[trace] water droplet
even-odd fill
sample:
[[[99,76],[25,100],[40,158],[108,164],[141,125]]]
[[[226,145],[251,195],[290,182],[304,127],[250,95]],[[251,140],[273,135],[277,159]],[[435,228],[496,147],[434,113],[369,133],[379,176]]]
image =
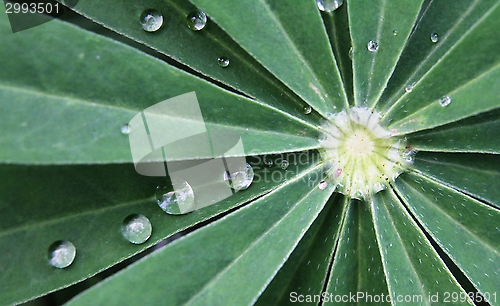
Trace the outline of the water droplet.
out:
[[[201,11],[195,11],[188,14],[187,19],[187,24],[190,29],[194,31],[199,31],[203,29],[206,25],[207,21],[207,17],[205,13]]]
[[[396,30],[395,31],[394,29],[393,34],[395,37],[398,33],[398,31]]]
[[[323,180],[323,181],[320,182],[318,186],[319,189],[322,190],[326,189],[326,188],[328,184],[327,182]]]
[[[230,172],[226,171],[224,173],[224,180],[228,186],[237,191],[247,189],[251,184],[253,182],[254,174],[253,168],[248,163],[242,164],[236,164],[232,163],[227,167],[232,170]]]
[[[125,126],[124,124],[121,128],[121,133],[125,135],[128,135],[130,132],[130,127],[127,123]]]
[[[273,160],[269,157],[266,155],[263,157],[263,161],[264,165],[269,166],[267,167],[271,167],[273,164]]]
[[[219,57],[218,59],[218,63],[220,67],[224,68],[228,66],[230,62],[229,59],[228,59],[224,57]]]
[[[151,235],[152,231],[152,227],[151,223],[147,217],[143,215],[139,214],[132,214],[125,218],[122,223],[121,230],[123,236],[130,242],[134,244],[141,244],[147,241]]]
[[[156,197],[159,207],[168,214],[174,214],[172,215],[182,214],[188,212],[193,211],[195,202],[194,199],[194,192],[190,184],[185,180],[178,189],[175,191],[164,192],[169,187],[157,187]]]
[[[370,52],[374,52],[378,51],[379,47],[378,43],[376,41],[370,40],[367,45],[367,47]]]
[[[331,12],[335,10],[340,7],[343,3],[345,1],[341,0],[316,0],[318,8],[321,11],[327,12]]]
[[[312,111],[312,107],[309,105],[305,106],[303,109],[303,113],[307,115],[311,113]]]
[[[283,159],[280,163],[279,166],[283,169],[285,170],[286,169],[289,167],[289,162],[287,160]]]
[[[407,92],[408,93],[412,92],[413,89],[416,84],[416,82],[414,82],[410,84],[405,88],[406,93]]]
[[[439,37],[437,33],[432,33],[430,37],[430,38],[433,43],[437,43],[439,39]]]
[[[140,16],[140,22],[143,29],[148,32],[152,32],[156,31],[160,29],[163,23],[163,16],[156,10],[152,9],[148,9],[144,11],[143,11]]]
[[[353,55],[353,48],[352,45],[349,49],[348,54],[349,57],[352,61]]]
[[[65,240],[59,240],[50,245],[48,252],[49,264],[57,268],[65,268],[71,265],[76,255],[76,249],[74,245],[70,242]]]
[[[443,107],[447,107],[446,106],[450,105],[451,101],[451,98],[448,96],[444,96],[439,100],[439,104]]]

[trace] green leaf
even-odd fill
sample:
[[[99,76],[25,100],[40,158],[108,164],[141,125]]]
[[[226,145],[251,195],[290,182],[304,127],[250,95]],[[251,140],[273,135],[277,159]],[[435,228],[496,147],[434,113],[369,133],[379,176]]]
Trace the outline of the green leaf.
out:
[[[417,154],[414,163],[415,168],[429,178],[451,188],[456,189],[487,202],[500,209],[500,182],[498,179],[500,176],[500,155],[461,154],[431,153],[422,152]]]
[[[419,222],[431,236],[462,271],[483,296],[493,294],[497,291],[500,280],[500,275],[497,264],[500,260],[500,229],[498,225],[500,221],[500,211],[445,186],[414,174],[404,174],[396,183],[396,191]],[[492,305],[499,305],[499,301],[491,300]]]
[[[335,61],[321,17],[314,1],[305,1],[290,3],[277,0],[263,0],[251,2],[239,1],[230,4],[230,15],[226,9],[228,2],[221,0],[193,0],[192,2],[203,10],[244,49],[305,101],[321,114],[325,115],[337,109],[341,109],[347,107],[347,100],[339,72],[336,66]]]
[[[96,35],[71,25],[55,20],[30,30],[1,36],[0,44],[10,47],[0,49],[0,58],[18,59],[5,61],[0,72],[0,129],[10,131],[0,137],[0,145],[5,149],[0,152],[0,161],[12,163],[37,164],[94,163],[122,163],[131,161],[130,148],[127,137],[120,133],[120,128],[143,109],[169,98],[195,91],[207,131],[216,129],[235,132],[240,135],[247,154],[257,154],[275,152],[288,152],[317,147],[318,129],[299,119],[256,101],[231,93],[121,44]],[[201,152],[187,152],[177,145],[169,154],[170,159],[209,158],[214,157]],[[165,121],[175,123],[184,119],[182,113],[174,116],[165,115]],[[6,14],[1,12],[0,29],[7,30],[9,26]]]
[[[196,305],[219,304],[249,304],[256,300],[263,288],[277,272],[319,213],[333,191],[331,187],[324,190],[316,188],[312,189],[306,184],[308,177],[317,177],[321,170],[316,167],[291,180],[269,194],[217,221],[169,245],[160,251],[156,252],[113,277],[74,299],[69,305],[87,305],[91,303],[104,303],[108,305],[137,304],[185,304]]]
[[[328,201],[323,210],[306,233],[297,246],[284,265],[257,301],[256,305],[287,305],[295,299],[299,302],[302,300],[301,305],[307,304],[314,305],[318,303],[306,303],[305,300],[305,295],[320,295],[324,287],[326,278],[329,270],[333,255],[334,248],[337,243],[340,229],[344,215],[345,203],[345,198],[337,194]],[[300,298],[301,294],[304,298]]]
[[[496,108],[495,110],[474,116],[433,129],[425,130],[407,135],[409,144],[417,150],[440,152],[466,152],[489,153],[500,153],[500,143],[496,134],[500,129],[500,108]]]
[[[349,24],[352,41],[352,51],[354,79],[353,77],[355,103],[359,106],[375,107],[393,71],[419,12],[423,0],[406,0],[402,1],[374,0],[368,2],[364,1],[355,1],[347,2],[349,15]],[[377,45],[376,50],[372,52],[368,47],[370,41]]]
[[[347,213],[342,223],[342,231],[336,249],[332,268],[326,291],[328,295],[330,304],[337,304],[340,302],[356,303],[356,299],[352,300],[352,296],[357,297],[358,292],[365,294],[365,298],[359,298],[360,304],[369,304],[380,305],[382,301],[374,302],[370,302],[370,300],[365,300],[367,294],[387,297],[388,290],[381,259],[378,249],[372,217],[369,209],[366,203],[355,200],[350,201],[346,200],[347,207],[346,209]]]
[[[0,248],[7,251],[0,258],[0,288],[0,301],[4,304],[24,301],[82,280],[154,245],[166,237],[207,220],[267,193],[274,189],[286,179],[293,177],[308,168],[309,164],[290,165],[287,171],[275,166],[271,172],[258,159],[249,159],[255,171],[254,183],[246,190],[235,194],[216,204],[183,216],[168,216],[158,207],[154,195],[157,186],[168,186],[169,182],[162,178],[145,177],[136,173],[132,165],[112,165],[34,166],[0,165],[0,178],[3,183],[0,186]],[[131,214],[141,214],[149,218],[153,229],[152,236],[144,244],[134,245],[125,240],[121,233],[122,221]],[[75,245],[77,254],[74,263],[66,269],[57,269],[48,264],[48,247],[57,240],[68,240]]]
[[[383,109],[383,124],[389,124],[388,128],[395,131],[396,136],[441,125],[499,107],[500,103],[497,98],[499,94],[500,56],[497,52],[490,51],[500,48],[500,43],[498,39],[498,21],[500,17],[500,6],[498,2],[476,1],[481,3],[482,8],[487,7],[487,10],[481,9],[482,15],[474,13],[475,21],[452,45],[448,45],[447,51],[438,62],[421,77],[412,82],[416,83],[411,92],[405,94],[397,101]],[[408,48],[438,48],[440,44],[445,44],[448,39],[448,35],[445,31],[442,35],[442,40],[434,44],[430,39],[431,34],[427,33],[428,41],[422,46],[408,45]],[[448,106],[442,106],[439,100],[446,96],[452,100]],[[443,10],[439,19],[448,19],[447,10]],[[473,15],[474,2],[468,12]],[[456,20],[458,28],[463,18]],[[465,13],[462,17],[469,17]]]
[[[372,207],[378,243],[384,266],[384,270],[390,293],[394,304],[405,304],[409,302],[420,305],[441,304],[447,294],[454,292],[461,296],[467,296],[466,292],[462,289],[418,226],[408,213],[394,193],[390,191],[377,193],[374,197]],[[454,304],[467,305],[473,304],[468,300],[455,302]],[[436,295],[441,298],[432,304],[431,295]]]
[[[186,0],[170,0],[166,1],[150,0],[137,1],[125,0],[112,0],[104,3],[89,1],[80,1],[74,10],[100,24],[172,58],[172,59],[185,65],[212,79],[223,83],[262,102],[278,108],[299,118],[313,122],[313,118],[304,114],[303,109],[306,104],[294,93],[277,79],[246,52],[209,18],[205,28],[201,31],[195,32],[189,29],[187,25],[187,15],[198,9]],[[143,30],[139,22],[139,16],[145,9],[155,9],[163,15],[164,21],[161,29],[153,33],[148,33]],[[218,64],[219,57],[225,57],[230,60],[229,67],[221,68]]]

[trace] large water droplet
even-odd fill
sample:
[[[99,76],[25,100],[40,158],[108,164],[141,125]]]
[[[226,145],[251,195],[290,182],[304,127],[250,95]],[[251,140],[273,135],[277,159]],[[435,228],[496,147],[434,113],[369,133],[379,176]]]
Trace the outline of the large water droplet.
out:
[[[206,25],[207,21],[207,17],[205,13],[201,11],[195,11],[188,14],[187,19],[187,24],[190,29],[194,31],[198,31],[203,29]]]
[[[370,40],[367,45],[368,50],[371,52],[376,52],[379,48],[379,46],[377,42],[372,40]]]
[[[305,106],[303,109],[303,113],[307,115],[311,113],[312,111],[312,107],[309,105]]]
[[[121,128],[121,133],[125,135],[128,135],[130,132],[130,127],[127,123],[125,126],[124,124]]]
[[[165,189],[168,187],[157,187],[156,198],[157,198],[157,202],[161,209],[168,214],[182,214],[185,212],[189,212],[194,210],[194,193],[192,188],[190,184],[185,180],[177,191],[170,191],[165,193]]]
[[[414,82],[410,84],[405,88],[406,93],[407,92],[408,93],[412,92],[413,89],[416,84],[416,82]]]
[[[343,3],[345,1],[341,0],[319,0],[315,1],[317,2],[318,9],[325,12],[331,12],[335,10],[340,7]]]
[[[123,236],[130,242],[134,244],[141,244],[147,241],[151,235],[152,231],[152,227],[151,223],[147,217],[143,215],[139,214],[132,214],[125,218],[122,223],[121,230]]]
[[[140,16],[140,22],[143,29],[148,32],[152,32],[156,31],[160,29],[163,23],[163,15],[156,10],[152,9],[148,9],[144,11],[143,11]]]
[[[446,106],[450,105],[451,101],[451,98],[448,96],[444,96],[439,100],[439,104],[443,107],[447,107]]]
[[[430,38],[433,43],[437,43],[439,41],[439,37],[437,33],[432,33],[430,37]]]
[[[228,66],[230,62],[229,59],[228,59],[224,57],[219,57],[218,59],[218,63],[220,67],[224,68]]]
[[[50,245],[48,252],[49,264],[57,268],[65,268],[72,264],[76,255],[76,249],[74,245],[70,242],[65,240],[59,240]]]
[[[224,180],[228,186],[237,191],[247,189],[251,184],[253,182],[254,174],[253,168],[248,163],[242,164],[230,164],[228,168],[231,169],[231,172],[225,171],[224,174]]]

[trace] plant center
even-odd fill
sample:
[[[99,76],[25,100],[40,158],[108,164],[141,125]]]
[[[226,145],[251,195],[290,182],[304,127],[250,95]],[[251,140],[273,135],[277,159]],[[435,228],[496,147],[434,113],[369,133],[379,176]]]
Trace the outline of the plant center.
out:
[[[323,133],[319,141],[322,147],[321,152],[322,158],[326,168],[326,176],[328,181],[336,185],[336,190],[352,198],[362,199],[366,200],[377,192],[387,188],[412,162],[413,150],[408,150],[403,140],[393,136],[379,124],[380,116],[377,112],[367,109],[358,107],[354,107],[348,110],[329,116],[328,120],[321,126]]]

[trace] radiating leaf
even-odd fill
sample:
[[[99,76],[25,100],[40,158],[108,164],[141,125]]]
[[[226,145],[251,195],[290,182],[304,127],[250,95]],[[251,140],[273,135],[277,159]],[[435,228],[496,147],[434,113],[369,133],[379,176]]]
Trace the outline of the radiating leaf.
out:
[[[334,248],[338,241],[340,227],[344,216],[345,204],[345,198],[338,195],[330,199],[323,210],[304,236],[287,261],[257,301],[256,305],[287,305],[291,302],[300,302],[301,305],[317,305],[318,300],[314,303],[307,303],[306,299],[306,295],[320,295],[324,287],[329,268],[332,260]]]
[[[500,208],[500,155],[474,154],[465,154],[431,153],[423,152],[417,154],[414,164],[415,168],[434,180],[438,180],[440,183],[474,196]]]
[[[467,293],[462,289],[419,228],[396,196],[392,191],[381,192],[375,195],[373,199],[372,210],[374,215],[377,238],[384,266],[384,270],[389,289],[394,305],[411,303],[421,305],[442,304],[445,300],[446,294],[453,292],[461,296],[467,297]],[[472,304],[467,298],[462,301],[457,301],[453,304],[468,305]],[[439,296],[437,301],[430,300],[433,295]]]
[[[3,62],[0,72],[0,129],[7,132],[0,137],[0,160],[11,163],[42,164],[131,162],[130,148],[127,137],[120,133],[121,127],[142,110],[164,100],[195,91],[207,131],[216,128],[234,132],[240,135],[247,153],[290,152],[317,146],[317,133],[314,127],[294,117],[255,101],[233,94],[121,44],[85,31],[77,27],[55,20],[27,31],[0,36],[0,44],[9,47],[0,49],[0,58],[11,59]],[[169,151],[169,156],[183,158],[213,158],[198,152],[187,153],[178,146]],[[6,13],[0,13],[0,28],[5,31],[9,27]]]
[[[500,228],[500,211],[440,184],[414,174],[404,174],[396,183],[396,190],[398,194],[405,202],[413,214],[431,236],[470,280],[480,293],[491,295],[498,290],[498,285],[500,281]],[[491,300],[491,305],[499,305],[500,301]]]
[[[388,290],[381,259],[378,249],[376,237],[371,214],[367,203],[354,200],[348,204],[347,213],[342,225],[342,230],[336,250],[333,264],[330,276],[326,290],[329,300],[324,302],[335,305],[341,302],[352,304],[359,303],[363,305],[388,305],[386,298],[388,294]],[[383,299],[373,301],[367,295],[376,296]],[[358,292],[363,295],[358,298]]]
[[[319,213],[333,191],[331,187],[324,190],[317,188],[311,189],[305,182],[309,176],[317,177],[319,169],[315,168],[288,182],[276,190],[212,224],[167,246],[163,250],[156,252],[101,284],[75,298],[69,305],[88,305],[88,303],[104,303],[108,305],[137,304],[183,304],[196,305],[219,304],[233,305],[238,304],[249,304],[256,300],[263,288],[278,271]]]
[[[370,1],[347,1],[349,16],[349,23],[353,50],[352,55],[353,59],[354,85],[354,95],[356,105],[374,107],[382,93],[393,71],[419,12],[423,0],[406,0],[402,1],[374,0]]]
[[[294,2],[292,6],[287,2],[276,0],[262,0],[251,2],[240,1],[232,2],[229,6],[226,1],[218,0],[193,0],[192,2],[203,10],[242,47],[305,101],[322,114],[344,108],[347,104],[345,92],[342,87],[342,83],[319,12],[314,1],[306,1]]]

